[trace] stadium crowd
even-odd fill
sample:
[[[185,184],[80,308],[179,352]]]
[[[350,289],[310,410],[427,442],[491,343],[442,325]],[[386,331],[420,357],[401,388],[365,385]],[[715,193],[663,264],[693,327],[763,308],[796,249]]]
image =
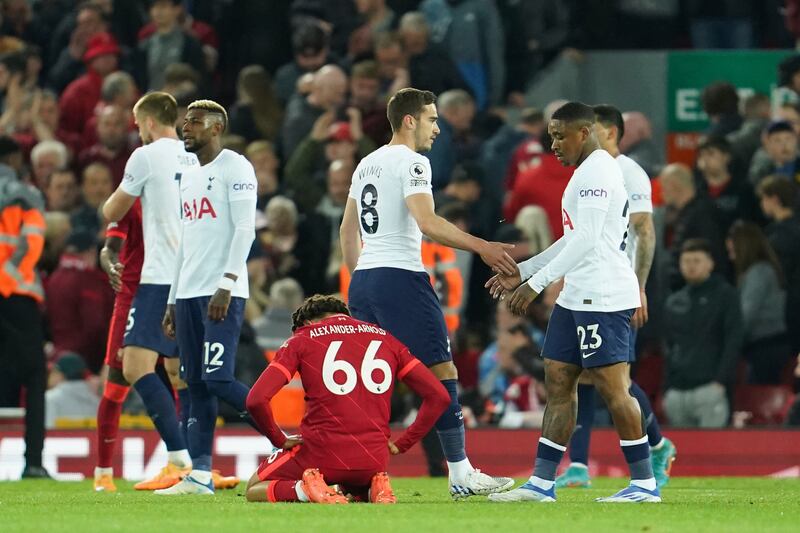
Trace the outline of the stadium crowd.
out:
[[[411,86],[437,92],[440,134],[430,153],[437,212],[462,228],[487,239],[515,243],[514,258],[520,262],[545,248],[562,234],[560,198],[573,169],[562,167],[550,150],[545,124],[560,102],[527,102],[524,93],[527,83],[556,56],[600,48],[722,48],[791,47],[800,28],[797,2],[766,1],[706,2],[411,0],[228,0],[222,1],[138,0],[2,0],[0,54],[0,225],[19,215],[26,218],[21,235],[0,234],[0,406],[17,405],[24,386],[29,418],[41,411],[49,371],[48,428],[61,416],[94,416],[114,294],[98,261],[106,227],[98,209],[122,180],[127,159],[138,144],[132,106],[148,90],[172,93],[182,111],[196,98],[215,98],[227,105],[231,119],[224,145],[248,157],[258,178],[257,238],[248,261],[251,289],[237,362],[238,379],[252,385],[273,353],[291,334],[291,313],[308,294],[347,292],[349,278],[341,257],[338,230],[355,164],[390,138],[385,101],[398,89]],[[741,101],[734,86],[723,81],[705,87],[702,100],[711,125],[699,144],[694,168],[657,159],[648,116],[625,108],[625,134],[619,146],[652,177],[657,235],[656,261],[647,287],[651,320],[639,336],[640,380],[673,425],[716,427],[747,421],[732,411],[736,384],[791,385],[800,326],[800,222],[795,215],[800,185],[800,104],[786,103],[775,109],[766,95],[754,94]],[[538,427],[545,402],[539,348],[559,287],[549,287],[527,320],[512,316],[503,304],[497,306],[482,287],[491,272],[468,254],[426,240],[422,255],[445,312],[469,422],[514,427]],[[777,81],[800,93],[800,55],[783,62]],[[14,183],[24,183],[31,212],[17,213],[2,198]],[[14,330],[33,330],[46,345],[16,346]],[[414,407],[398,394],[394,416],[400,422]],[[700,399],[708,404],[707,413],[685,408]]]

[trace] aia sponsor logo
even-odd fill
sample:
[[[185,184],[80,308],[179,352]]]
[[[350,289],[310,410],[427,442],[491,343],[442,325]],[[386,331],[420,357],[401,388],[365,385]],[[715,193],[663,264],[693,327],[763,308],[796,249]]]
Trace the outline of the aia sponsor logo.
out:
[[[568,227],[571,229],[569,230],[574,230],[574,227],[570,217],[568,213],[565,209],[562,208],[562,223],[564,227]]]
[[[209,199],[203,196],[200,200],[194,199],[190,202],[186,201],[183,202],[183,217],[188,220],[199,220],[205,217],[217,218],[217,215]]]

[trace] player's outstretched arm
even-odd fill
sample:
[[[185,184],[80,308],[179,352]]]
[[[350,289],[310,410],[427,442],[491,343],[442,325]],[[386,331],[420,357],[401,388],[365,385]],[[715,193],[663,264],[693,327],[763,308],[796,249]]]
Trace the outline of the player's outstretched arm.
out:
[[[340,244],[344,261],[350,273],[352,273],[356,267],[361,250],[361,242],[356,201],[352,198],[348,198],[340,228]]]
[[[419,193],[408,196],[405,200],[408,208],[423,234],[444,245],[472,252],[478,254],[484,262],[496,272],[501,272],[507,275],[512,275],[517,271],[516,262],[508,255],[507,250],[513,249],[514,245],[495,242],[489,242],[464,232],[448,221],[435,213],[433,199],[430,194]]]
[[[489,279],[485,285],[492,297],[496,299],[506,292],[515,290],[522,282],[528,279],[537,271],[542,268],[558,254],[563,248],[566,242],[563,236],[542,252],[531,258],[518,264],[516,272],[512,275],[497,274]]]
[[[402,369],[397,376],[413,391],[422,398],[422,404],[415,420],[407,429],[399,439],[393,443],[400,453],[404,453],[432,429],[436,421],[448,407],[450,400],[448,393],[442,384],[427,367],[415,359],[411,362],[412,366],[404,376]]]

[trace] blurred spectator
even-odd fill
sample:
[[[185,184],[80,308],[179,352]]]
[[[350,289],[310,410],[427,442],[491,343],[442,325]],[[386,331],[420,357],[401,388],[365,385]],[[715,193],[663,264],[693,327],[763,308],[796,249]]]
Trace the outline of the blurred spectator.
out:
[[[758,384],[780,384],[781,372],[792,354],[786,328],[786,301],[785,280],[778,258],[760,228],[752,223],[739,221],[731,227],[726,243],[729,257],[734,265],[741,304],[745,343],[744,354],[750,365],[750,382]]]
[[[390,30],[395,26],[395,22],[396,16],[394,11],[386,5],[386,0],[355,0],[356,10],[364,22],[364,27],[374,36]]]
[[[31,151],[36,144],[43,141],[58,141],[64,145],[69,153],[76,156],[82,148],[82,136],[77,132],[66,130],[60,126],[60,110],[58,104],[58,95],[48,90],[33,92],[29,105],[23,104],[22,117],[16,122],[17,126],[13,135],[14,139],[19,143],[27,159],[30,159]],[[28,112],[30,120],[25,120],[25,113]]]
[[[526,345],[518,348],[512,352],[511,357],[504,360],[504,370],[510,382],[504,394],[504,409],[498,424],[501,428],[513,429],[522,428],[541,428],[546,404],[546,394],[544,368],[544,362],[540,355],[538,347],[531,345]]]
[[[437,98],[438,118],[437,122],[440,132],[427,155],[430,160],[432,171],[432,185],[434,190],[443,189],[449,182],[456,162],[464,157],[466,145],[469,141],[470,130],[476,111],[475,102],[467,91],[455,89],[442,94]]]
[[[70,161],[69,154],[65,145],[57,140],[43,140],[34,146],[31,151],[30,157],[32,169],[32,176],[34,184],[42,191],[46,188],[52,173],[57,170],[66,169]]]
[[[790,123],[796,134],[800,135],[800,103],[784,102],[775,110],[773,117],[776,121],[785,121]],[[764,130],[762,128],[762,135]],[[769,124],[765,124],[766,127]]]
[[[126,163],[132,152],[129,143],[129,126],[131,119],[131,111],[118,106],[110,105],[103,108],[100,112],[97,123],[97,142],[80,153],[78,159],[78,167],[81,171],[93,162],[102,162],[111,169],[114,187],[118,186],[123,178]]]
[[[290,190],[301,211],[310,212],[314,210],[324,194],[326,173],[330,163],[336,160],[350,161],[354,165],[362,158],[376,149],[375,144],[363,134],[360,122],[360,113],[355,108],[348,108],[346,112],[350,122],[332,122],[335,116],[332,111],[326,112],[316,120],[309,136],[302,141],[286,163],[284,173],[286,187]]]
[[[725,136],[741,128],[743,120],[739,112],[739,97],[735,86],[728,82],[715,82],[705,87],[702,91],[701,98],[703,109],[709,117],[710,125],[705,134],[709,136]]]
[[[284,105],[288,104],[296,92],[297,82],[303,74],[315,72],[325,65],[335,63],[335,58],[331,56],[329,34],[316,22],[308,22],[295,29],[292,36],[292,45],[294,57],[293,61],[282,66],[275,72],[275,88],[277,97]]]
[[[219,55],[219,39],[214,27],[200,20],[196,19],[191,15],[181,1],[180,6],[180,13],[178,17],[178,21],[184,32],[195,39],[201,44],[205,61],[205,67],[207,72],[213,72],[217,66]],[[154,20],[152,20],[140,28],[137,34],[138,41],[141,42],[157,32],[157,26]]]
[[[526,108],[522,112],[518,122],[513,125],[508,121],[491,137],[483,144],[481,151],[481,162],[490,180],[487,186],[499,200],[503,200],[500,191],[511,191],[518,175],[530,166],[540,165],[540,158],[543,150],[541,142],[541,138],[546,128],[542,111],[535,108]],[[501,168],[505,174],[500,173]]]
[[[525,246],[517,246],[525,255],[525,259],[543,251],[553,243],[553,239],[549,220],[546,212],[541,207],[534,205],[527,205],[520,210],[514,221],[514,225],[520,230],[525,238]],[[515,248],[513,257],[517,257],[517,248]]]
[[[506,220],[511,221],[515,220],[520,210],[529,205],[535,205],[541,207],[547,215],[552,236],[556,240],[563,235],[561,200],[564,191],[574,171],[574,167],[569,167],[562,165],[552,152],[551,143],[549,135],[544,134],[541,145],[543,150],[537,163],[529,166],[517,176],[504,207],[504,216]]]
[[[2,11],[2,31],[3,35],[15,37],[23,41],[40,45],[44,44],[47,38],[46,31],[42,24],[33,14],[29,0],[7,0],[3,2]]]
[[[770,120],[771,104],[768,95],[757,93],[746,98],[744,102],[744,121],[741,127],[727,136],[735,163],[742,168],[747,168],[754,154],[761,145],[761,136],[764,128]]]
[[[469,89],[458,68],[446,51],[440,46],[430,42],[430,28],[424,15],[419,10],[402,15],[398,32],[408,60],[409,85],[422,90],[429,90],[438,95],[452,89]]]
[[[619,144],[620,151],[638,163],[648,174],[652,178],[660,172],[661,168],[653,141],[652,127],[648,118],[642,113],[637,111],[623,113],[624,127],[625,132]]]
[[[441,208],[453,202],[458,202],[464,205],[470,210],[469,232],[484,238],[493,238],[500,216],[495,200],[488,194],[483,194],[486,190],[484,183],[486,178],[482,167],[474,161],[463,161],[455,166],[450,182],[442,189],[434,193],[435,205]]]
[[[206,71],[206,61],[201,44],[197,39],[185,31],[179,22],[183,9],[181,0],[152,0],[150,4],[150,17],[155,26],[155,33],[140,42],[138,48],[136,71],[138,81],[140,86],[150,91],[159,90],[164,86],[164,74],[168,65],[180,62],[189,64],[204,78]]]
[[[525,323],[524,319],[511,313],[504,301],[495,300],[494,328],[495,334],[495,340],[488,345],[480,356],[479,361],[479,388],[481,395],[496,404],[502,401],[507,385],[506,378],[498,364],[499,336],[517,325]]]
[[[304,295],[303,290],[299,283],[292,278],[284,278],[273,283],[270,289],[270,304],[265,313],[252,322],[255,330],[258,344],[264,351],[277,351],[292,335],[292,313],[303,303]]]
[[[197,91],[201,81],[201,75],[192,66],[185,63],[173,63],[166,67],[164,74],[164,84],[161,90],[170,94],[177,98],[177,94]]]
[[[87,66],[87,72],[69,84],[61,95],[59,102],[60,112],[60,125],[63,129],[80,134],[83,130],[85,123],[89,121],[100,98],[103,80],[110,74],[117,70],[120,49],[114,37],[108,33],[98,33],[89,39],[86,51],[83,55],[83,59]]]
[[[455,249],[432,240],[428,236],[423,236],[421,248],[422,262],[429,276],[441,306],[448,332],[452,337],[458,329],[460,324],[460,314],[463,303],[464,285],[464,280],[458,266],[456,253]]]
[[[0,137],[0,256],[0,364],[3,370],[0,374],[0,407],[19,407],[22,398],[25,406],[25,467],[22,477],[50,477],[42,465],[42,453],[44,442],[44,404],[46,375],[41,312],[39,307],[43,301],[43,292],[36,267],[43,251],[45,226],[43,198],[37,189],[19,180],[10,160],[19,157],[20,150],[14,141],[6,137]],[[20,395],[25,388],[24,398]]]
[[[752,221],[761,221],[762,217],[751,185],[743,176],[739,175],[734,176],[731,171],[732,163],[731,146],[724,137],[708,137],[700,143],[697,149],[697,166],[702,178],[701,188],[715,204],[721,216],[721,229],[725,233],[736,219],[744,219]]]
[[[347,89],[347,76],[342,69],[334,65],[326,65],[315,72],[312,79],[310,92],[306,97],[295,95],[288,104],[281,131],[282,151],[285,158],[291,157],[299,144],[311,131],[317,119],[326,112],[336,113],[341,120],[344,110],[341,106],[345,105]]]
[[[249,142],[259,139],[263,139],[274,142],[278,136],[283,116],[282,106],[277,99],[268,74],[261,65],[251,65],[242,69],[239,74],[237,84],[237,102],[229,109],[229,132],[243,136]]]
[[[80,188],[83,202],[71,217],[71,224],[75,231],[81,231],[98,235],[101,229],[101,218],[98,210],[114,190],[112,174],[108,166],[100,162],[95,162],[88,165],[82,172]]]
[[[379,99],[380,86],[380,77],[376,61],[367,60],[354,64],[351,70],[350,87],[350,105],[360,111],[363,133],[377,145],[387,144],[391,137],[391,129],[386,114],[386,104]]]
[[[400,89],[411,86],[410,75],[408,69],[408,58],[403,49],[403,43],[398,35],[394,33],[383,33],[377,37],[374,47],[374,55],[380,77],[380,94],[382,99],[387,100]]]
[[[767,126],[762,139],[763,145],[763,151],[756,152],[751,163],[749,173],[749,181],[756,187],[762,178],[769,175],[776,174],[783,176],[796,183],[800,182],[800,155],[798,151],[798,138],[791,124],[785,121],[774,121]]]
[[[74,171],[68,168],[54,170],[48,180],[45,190],[45,194],[48,211],[59,211],[71,214],[79,207],[80,197],[80,191]]]
[[[671,48],[675,45],[676,35],[680,33],[681,15],[681,0],[662,0],[655,2],[632,0],[620,0],[617,4],[615,12],[616,22],[621,30],[617,38],[618,46],[622,48],[650,49],[655,48]]]
[[[350,188],[352,177],[355,167],[351,160],[339,159],[331,162],[328,168],[326,181],[327,191],[316,207],[316,212],[328,221],[331,232],[330,242],[333,249],[339,249],[339,230]]]
[[[720,428],[727,425],[729,409],[725,388],[732,382],[737,361],[741,353],[744,332],[738,294],[727,282],[713,274],[714,264],[709,243],[701,239],[692,239],[683,243],[680,255],[680,271],[687,285],[667,298],[665,312],[666,370],[666,392],[662,403],[671,425],[682,427]]]
[[[780,176],[768,176],[760,182],[757,190],[761,200],[761,206],[765,215],[771,222],[766,228],[766,235],[780,262],[786,280],[787,296],[786,315],[787,329],[791,332],[800,331],[800,245],[800,222],[795,213],[797,186]],[[800,337],[792,334],[793,351],[800,352]]]
[[[690,21],[692,44],[696,49],[747,49],[752,47],[754,42],[753,33],[753,22],[755,2],[743,2],[739,0],[720,0],[713,2],[702,0],[688,0],[685,8]]]
[[[74,15],[61,20],[55,34],[49,42],[49,52],[48,56],[52,65],[48,73],[48,86],[60,93],[74,80],[85,72],[85,57],[90,41],[94,36],[109,31],[108,21],[102,9],[97,3],[87,1],[79,4]]]
[[[48,389],[45,395],[46,403],[46,429],[52,429],[56,427],[58,421],[66,419],[81,420],[95,418],[100,399],[96,386],[85,380],[87,370],[86,364],[80,355],[67,352],[57,359],[50,373],[48,380]]]
[[[41,257],[38,263],[38,267],[44,277],[49,275],[57,268],[59,260],[66,246],[66,242],[72,232],[71,217],[68,213],[51,211],[45,213],[44,217],[46,226],[44,238],[45,238],[44,247]]]
[[[794,55],[786,58],[778,65],[778,85],[781,87],[787,87],[796,94],[800,94],[800,67],[800,55]],[[794,0],[788,0],[793,6],[795,17],[795,21],[800,22],[800,17],[796,17],[800,14],[800,5]],[[800,24],[796,24],[795,28],[800,30]]]
[[[324,219],[312,213],[306,214],[300,221],[300,216],[294,203],[286,197],[276,196],[268,202],[265,212],[267,223],[267,229],[259,235],[262,245],[271,264],[271,280],[292,277],[299,282],[307,294],[326,293],[325,276],[328,258],[328,254],[319,251],[330,249],[330,231]]]
[[[46,311],[55,352],[59,354],[66,352],[75,352],[83,357],[91,373],[98,373],[102,367],[105,354],[106,336],[113,306],[114,293],[109,284],[106,275],[98,267],[98,242],[94,234],[74,231],[67,241],[66,249],[60,260],[58,267],[48,279],[45,288],[47,298]]]
[[[486,2],[482,0],[464,0],[457,2],[445,0],[423,0],[419,8],[425,15],[431,28],[431,37],[434,43],[442,43],[460,70],[463,77],[474,95],[477,108],[481,110],[493,105],[498,105],[503,102],[505,91],[504,35],[498,11],[494,2]]]
[[[97,128],[99,117],[106,107],[113,106],[120,108],[129,112],[129,120],[127,125],[129,132],[135,130],[132,113],[133,107],[139,96],[138,89],[132,76],[123,70],[111,74],[104,79],[101,90],[101,99],[98,103],[92,116],[85,125],[82,136],[82,149],[90,147],[98,141]]]
[[[674,291],[683,285],[683,279],[679,268],[681,251],[685,242],[696,239],[705,239],[710,247],[713,260],[711,263],[717,272],[724,274],[729,272],[723,245],[724,233],[721,227],[720,216],[716,207],[707,197],[697,194],[690,169],[683,164],[675,163],[665,167],[660,178],[663,199],[666,212],[665,216],[664,247],[671,256],[669,268],[669,285]]]
[[[279,161],[275,153],[274,145],[271,142],[263,140],[259,140],[251,143],[246,147],[244,154],[253,166],[255,171],[258,186],[257,193],[258,196],[257,205],[258,210],[263,210],[270,199],[275,196],[281,193],[281,189],[278,172]]]

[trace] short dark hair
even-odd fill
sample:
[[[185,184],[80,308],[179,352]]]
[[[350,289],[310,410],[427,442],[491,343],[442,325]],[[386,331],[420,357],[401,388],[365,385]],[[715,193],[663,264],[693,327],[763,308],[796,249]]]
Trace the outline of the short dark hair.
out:
[[[764,131],[767,136],[777,133],[784,132],[794,133],[794,129],[791,123],[787,121],[773,121],[766,126]]]
[[[715,149],[727,154],[731,154],[731,144],[724,136],[709,136],[701,141],[698,145],[697,152],[709,149]]]
[[[482,187],[485,177],[485,173],[483,168],[478,162],[467,160],[457,164],[452,171],[450,183],[457,184],[461,184],[469,182],[473,182]]]
[[[206,99],[201,99],[193,102],[188,106],[187,110],[192,110],[196,109],[206,111],[205,112],[219,115],[222,120],[222,132],[224,133],[228,125],[228,115],[224,107],[215,101]]]
[[[139,99],[133,108],[134,113],[141,113],[154,119],[162,125],[174,126],[178,117],[176,100],[173,96],[165,92],[156,91],[146,94]]]
[[[387,117],[390,123],[392,131],[398,131],[402,124],[403,119],[406,115],[410,115],[418,119],[423,108],[427,105],[436,103],[436,95],[430,91],[416,89],[414,88],[405,88],[400,90],[391,97],[387,106]]]
[[[437,214],[449,222],[454,223],[460,220],[467,222],[469,221],[469,209],[466,205],[459,201],[454,201],[442,205],[435,210]]]
[[[759,196],[763,196],[776,197],[782,206],[785,208],[794,206],[797,193],[797,189],[793,182],[783,176],[775,175],[771,175],[763,178],[757,185],[757,192]]]
[[[605,104],[600,104],[593,107],[595,115],[596,121],[607,127],[610,126],[615,126],[617,129],[617,141],[621,140],[624,134],[624,122],[621,111],[617,108],[611,105]]]
[[[713,258],[711,246],[708,240],[703,238],[693,238],[685,241],[681,247],[681,254],[685,253],[694,252],[702,252]]]
[[[373,79],[380,80],[380,72],[377,63],[373,60],[363,60],[353,65],[351,72],[351,79]]]
[[[592,107],[581,102],[571,101],[558,108],[551,116],[551,120],[557,120],[569,123],[576,122],[581,122],[591,126],[595,121],[595,113]]]
[[[306,55],[316,55],[329,46],[329,37],[327,32],[319,23],[310,21],[299,26],[295,31],[292,40],[293,50],[295,54]]]
[[[729,82],[723,81],[710,84],[704,88],[701,95],[701,99],[704,111],[709,115],[738,114],[738,109],[739,97],[735,86]]]
[[[292,318],[293,323],[292,332],[303,326],[308,322],[315,320],[329,314],[342,314],[350,316],[349,310],[345,303],[340,299],[334,296],[316,294],[306,299],[300,307],[293,313]]]

